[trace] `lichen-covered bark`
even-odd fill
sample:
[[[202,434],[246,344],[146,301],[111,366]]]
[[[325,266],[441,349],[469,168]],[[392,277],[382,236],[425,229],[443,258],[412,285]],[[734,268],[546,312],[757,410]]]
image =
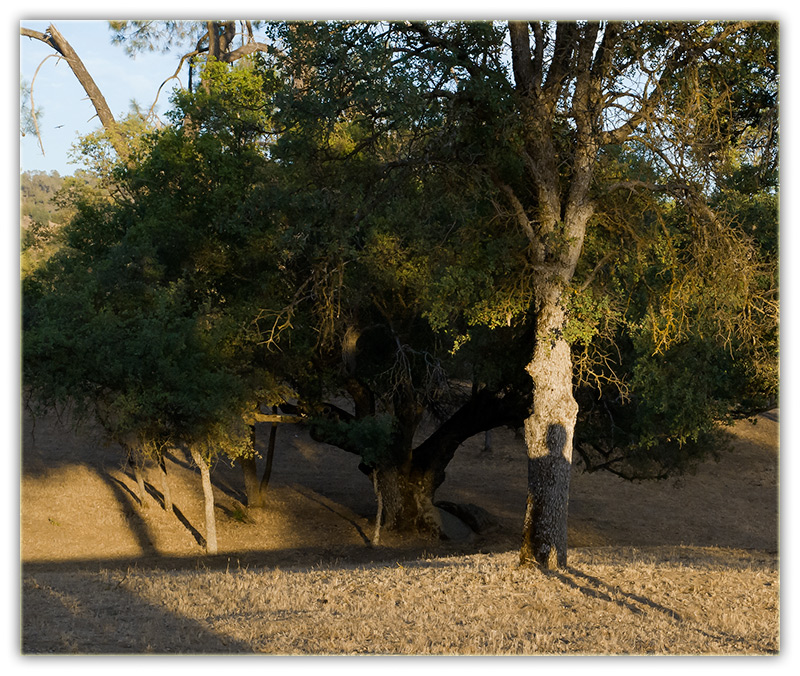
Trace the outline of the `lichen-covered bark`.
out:
[[[534,411],[524,424],[528,456],[528,495],[520,558],[522,563],[535,562],[548,569],[566,566],[567,552],[567,520],[573,434],[578,411],[572,388],[572,362],[569,346],[562,336],[564,312],[560,304],[554,303],[540,310],[534,356],[527,369],[534,383]]]

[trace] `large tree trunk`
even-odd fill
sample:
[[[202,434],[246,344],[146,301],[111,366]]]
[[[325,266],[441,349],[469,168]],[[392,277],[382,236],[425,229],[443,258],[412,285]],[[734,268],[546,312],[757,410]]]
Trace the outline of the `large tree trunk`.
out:
[[[433,503],[433,498],[435,490],[433,472],[418,473],[413,471],[407,465],[403,467],[393,467],[376,470],[374,478],[376,493],[382,504],[382,525],[389,530],[414,533],[435,538],[441,534],[441,521],[437,510]]]
[[[201,474],[201,479],[204,497],[205,511],[206,534],[205,538],[206,542],[206,550],[208,554],[216,554],[218,551],[216,525],[214,510],[214,505],[213,488],[211,483],[209,466],[202,457],[198,450],[190,446],[191,457],[199,469]]]
[[[535,562],[547,569],[567,566],[567,517],[574,428],[579,408],[573,396],[571,355],[569,346],[561,336],[564,320],[564,312],[558,301],[542,309],[540,313],[534,356],[527,369],[534,382],[534,397],[533,412],[524,425],[528,456],[528,495],[520,558],[522,563]]]
[[[510,186],[497,182],[506,195],[519,225],[529,240],[529,252],[534,272],[536,334],[533,357],[526,369],[533,381],[533,411],[524,426],[528,457],[528,494],[520,558],[522,563],[535,562],[547,569],[567,566],[567,517],[574,428],[578,410],[573,394],[573,374],[570,347],[563,337],[566,319],[562,296],[572,279],[582,250],[586,227],[594,209],[589,194],[598,149],[593,114],[603,75],[591,68],[599,23],[590,23],[583,27],[565,21],[557,24],[555,53],[544,79],[543,34],[536,35],[536,52],[531,52],[529,26],[523,22],[509,23],[515,81],[519,95],[520,112],[525,122],[525,160],[529,179],[537,194],[536,203],[526,208]],[[575,59],[579,70],[571,97],[571,110],[576,126],[569,165],[571,173],[565,185],[559,164],[558,141],[559,131],[554,125],[554,111],[563,92],[567,67]]]

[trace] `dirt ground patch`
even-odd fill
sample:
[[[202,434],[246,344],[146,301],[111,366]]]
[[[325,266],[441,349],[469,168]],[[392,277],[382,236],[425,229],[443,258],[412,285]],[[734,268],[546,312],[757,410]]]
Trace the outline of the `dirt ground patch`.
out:
[[[75,435],[52,418],[23,421],[21,493],[21,557],[23,565],[23,648],[25,652],[130,652],[413,653],[665,653],[676,645],[674,616],[652,609],[681,605],[681,626],[694,638],[678,652],[776,652],[778,635],[778,411],[760,417],[757,424],[736,423],[729,452],[678,481],[633,484],[606,474],[573,473],[569,521],[570,568],[563,579],[546,578],[564,591],[626,610],[632,621],[616,643],[601,640],[567,613],[553,625],[561,632],[523,632],[517,611],[532,600],[514,596],[514,563],[520,537],[526,490],[525,443],[510,430],[495,430],[493,453],[483,454],[483,437],[472,438],[458,450],[437,499],[477,505],[490,514],[495,528],[460,541],[433,543],[384,534],[382,547],[370,547],[376,505],[370,480],[357,470],[357,457],[312,441],[301,425],[280,427],[266,511],[246,512],[240,470],[221,461],[213,470],[218,523],[219,556],[203,557],[203,506],[199,475],[187,458],[173,453],[167,464],[175,515],[161,509],[161,485],[154,467],[145,470],[149,496],[140,505],[135,481],[116,448],[108,448],[90,434]],[[380,614],[393,618],[381,638],[353,630],[343,636],[319,631],[331,609],[354,617],[377,605],[365,595],[361,609],[333,593],[318,609],[317,597],[291,601],[262,598],[262,614],[234,610],[209,621],[208,595],[199,594],[194,604],[176,590],[176,577],[204,573],[223,576],[212,584],[206,577],[200,586],[233,584],[232,594],[248,594],[248,575],[268,576],[289,569],[307,577],[312,590],[320,586],[310,570],[338,570],[337,590],[374,588],[387,604]],[[408,603],[385,570],[441,560],[438,589],[443,578],[478,569],[502,581],[502,596],[473,598],[474,622],[457,630],[459,601],[453,596],[448,634],[432,646],[407,640],[401,629],[416,622]],[[168,623],[186,625],[189,635],[202,625],[208,637],[207,651],[191,640],[179,645],[163,644],[163,632],[144,630],[150,609],[130,616],[139,628],[122,645],[119,631],[104,630],[122,621],[111,606],[84,612],[125,587],[128,606],[171,608]],[[655,616],[659,624],[636,629],[637,606]],[[756,605],[764,622],[744,630],[738,624]],[[493,641],[476,638],[482,621],[495,632]],[[715,577],[719,570],[750,580],[751,585]],[[91,577],[91,603],[77,589]],[[360,583],[348,577],[351,566],[362,566]],[[717,595],[732,585],[738,585],[737,598]],[[290,622],[293,630],[283,635],[274,622]],[[702,620],[719,613],[714,632]],[[259,446],[266,443],[268,426],[258,429]],[[646,586],[654,574],[661,582],[657,589]],[[618,563],[627,551],[633,563]],[[503,617],[479,610],[491,606]],[[646,631],[661,631],[660,642]]]

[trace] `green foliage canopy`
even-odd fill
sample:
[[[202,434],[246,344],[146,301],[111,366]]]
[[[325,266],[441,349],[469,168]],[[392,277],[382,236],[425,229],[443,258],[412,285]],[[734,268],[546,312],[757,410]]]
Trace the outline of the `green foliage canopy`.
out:
[[[376,466],[395,436],[401,406],[434,409],[446,402],[447,380],[457,375],[496,387],[524,388],[519,367],[529,357],[534,291],[527,236],[518,227],[504,188],[522,197],[532,213],[541,205],[525,174],[523,127],[503,45],[505,26],[480,22],[388,23],[310,22],[266,24],[275,50],[230,65],[209,58],[193,91],[176,94],[169,127],[130,134],[138,144],[127,165],[110,167],[100,139],[86,139],[84,150],[95,153],[97,169],[114,180],[120,195],[116,203],[78,200],[62,253],[25,283],[25,379],[45,401],[90,401],[113,433],[211,437],[263,401],[275,402],[290,391],[306,402],[321,403],[330,393],[351,392],[353,378],[372,391],[381,406],[368,421],[331,423],[324,434],[361,449],[365,464]],[[601,150],[592,190],[597,207],[567,299],[568,322],[564,329],[576,363],[575,383],[583,409],[576,436],[586,464],[633,476],[663,476],[700,457],[717,422],[763,408],[775,399],[777,384],[777,166],[775,33],[770,24],[756,24],[716,57],[667,81],[657,116],[641,122],[641,134]],[[621,73],[642,59],[645,45],[657,57],[681,27],[646,22],[622,26],[627,36],[615,56]],[[568,185],[576,128],[568,112],[556,107],[552,119],[564,184]],[[568,244],[556,227],[540,245],[552,254]],[[691,31],[719,31],[716,24],[685,25],[686,35],[699,40]],[[347,340],[354,335],[356,360],[348,363]],[[240,454],[238,431],[228,445]]]

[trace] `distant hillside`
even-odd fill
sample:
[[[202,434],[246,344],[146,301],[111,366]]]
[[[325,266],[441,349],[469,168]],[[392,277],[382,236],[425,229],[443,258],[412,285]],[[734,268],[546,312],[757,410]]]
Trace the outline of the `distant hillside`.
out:
[[[37,264],[48,257],[58,246],[58,233],[61,226],[69,222],[74,213],[74,207],[65,204],[57,198],[66,185],[78,183],[91,184],[93,179],[83,171],[73,176],[62,177],[57,171],[27,171],[20,174],[20,238],[21,264],[23,276]]]
[[[48,257],[54,249],[54,236],[60,224],[66,222],[69,217],[58,205],[54,199],[64,184],[64,179],[58,172],[29,171],[20,173],[20,235],[21,269],[23,276],[40,262]]]
[[[22,249],[37,246],[42,230],[46,230],[50,222],[58,223],[65,220],[58,206],[53,199],[64,184],[64,180],[57,171],[46,172],[42,171],[24,171],[19,178],[20,206],[20,224],[22,228]]]

